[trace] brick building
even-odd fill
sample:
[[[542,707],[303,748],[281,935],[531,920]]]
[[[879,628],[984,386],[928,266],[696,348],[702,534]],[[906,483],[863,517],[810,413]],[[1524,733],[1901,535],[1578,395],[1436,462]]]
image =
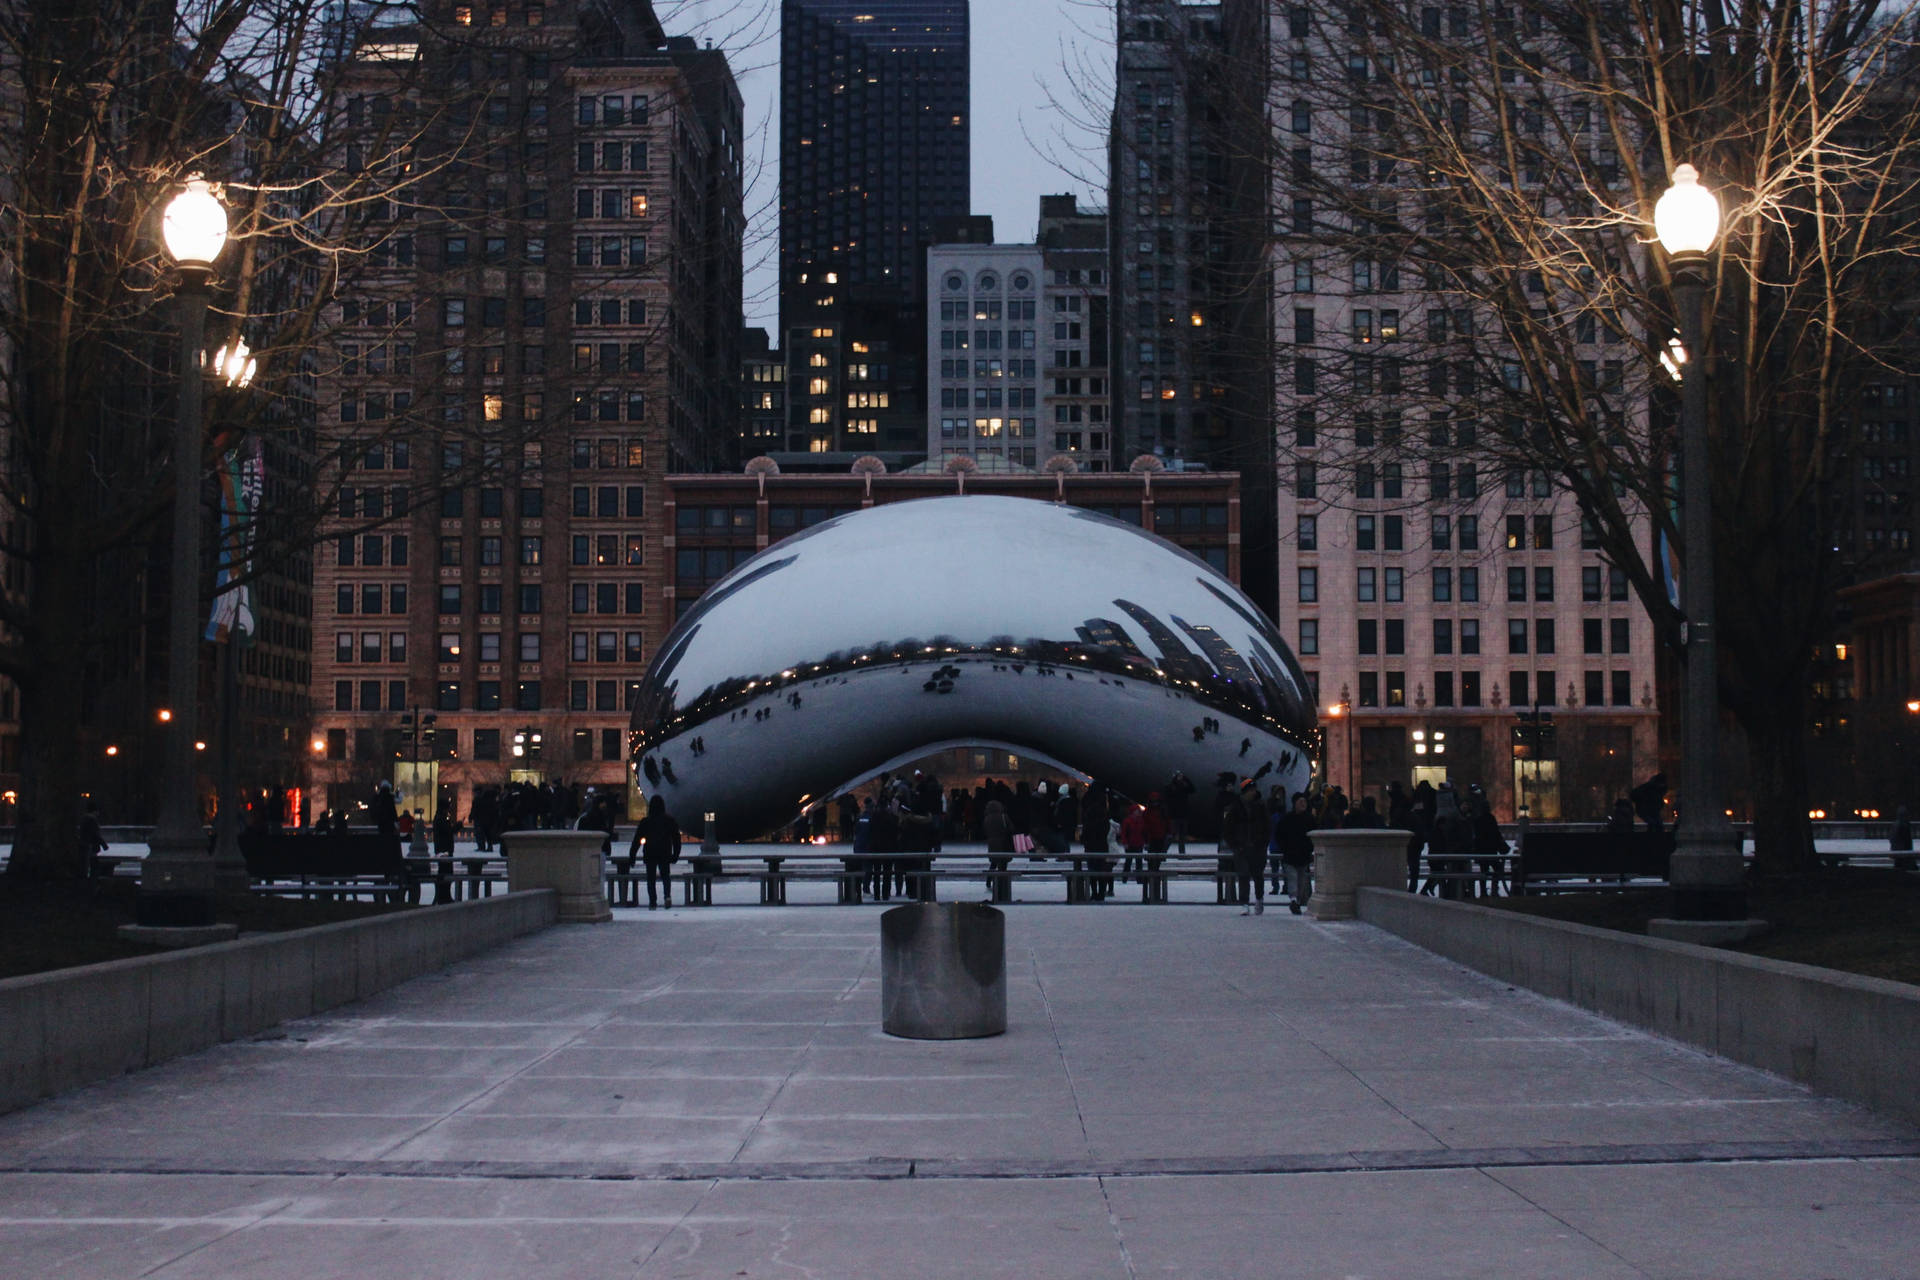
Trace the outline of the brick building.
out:
[[[476,788],[525,777],[624,789],[626,705],[672,615],[663,592],[664,474],[729,457],[737,440],[740,395],[741,101],[723,54],[665,34],[648,5],[526,4],[489,9],[480,24],[467,5],[345,45],[328,78],[349,143],[361,125],[406,113],[458,122],[428,173],[348,231],[371,245],[380,270],[332,308],[334,355],[321,381],[321,426],[344,470],[330,537],[316,559],[311,809],[362,802],[379,779],[396,778],[412,807],[449,803],[464,819]]]

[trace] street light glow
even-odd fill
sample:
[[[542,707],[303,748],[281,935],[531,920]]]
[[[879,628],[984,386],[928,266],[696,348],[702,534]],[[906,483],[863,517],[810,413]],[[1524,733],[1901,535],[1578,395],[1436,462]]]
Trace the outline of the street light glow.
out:
[[[1711,248],[1719,230],[1721,214],[1718,198],[1699,182],[1699,172],[1690,164],[1683,164],[1675,168],[1672,187],[1657,200],[1654,216],[1657,237],[1670,255],[1703,254]]]
[[[257,370],[257,362],[253,357],[250,349],[243,339],[236,338],[233,343],[221,346],[209,359],[209,371],[232,387],[243,388],[249,386]]]
[[[174,196],[165,209],[162,230],[167,249],[175,261],[185,266],[210,267],[221,251],[227,236],[227,217],[224,207],[203,177],[195,175],[188,179],[183,190]]]

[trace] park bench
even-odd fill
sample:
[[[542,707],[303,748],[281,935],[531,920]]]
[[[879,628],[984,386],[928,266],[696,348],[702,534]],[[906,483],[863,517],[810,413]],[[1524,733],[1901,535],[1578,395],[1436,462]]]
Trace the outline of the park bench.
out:
[[[255,891],[271,893],[297,893],[303,896],[325,895],[356,896],[369,893],[381,901],[418,900],[421,877],[406,857],[398,836],[369,831],[314,833],[247,831],[238,838]]]
[[[1644,878],[1667,880],[1674,843],[1673,832],[1652,833],[1642,829],[1623,836],[1606,830],[1544,830],[1536,828],[1526,831],[1521,840],[1513,881],[1513,892],[1518,895],[1560,890],[1618,886],[1630,880]]]
[[[1085,855],[1015,855],[1005,871],[992,870],[979,850],[948,854],[864,854],[819,851],[816,846],[767,845],[755,852],[688,856],[677,875],[683,885],[683,900],[690,906],[711,905],[713,883],[735,879],[756,881],[761,904],[785,905],[790,882],[833,882],[840,904],[860,904],[870,897],[868,886],[875,863],[906,863],[907,890],[900,900],[937,900],[942,882],[980,884],[992,901],[1011,902],[1014,888],[1021,883],[1063,883],[1067,902],[1094,902],[1092,886],[1096,876],[1111,875],[1118,889],[1124,853],[1116,851],[1104,856],[1111,862],[1111,870],[1094,871]],[[1168,902],[1167,885],[1175,879],[1206,878],[1215,884],[1217,902],[1238,901],[1230,861],[1211,854],[1149,855],[1158,866],[1133,877],[1140,884],[1142,903]]]

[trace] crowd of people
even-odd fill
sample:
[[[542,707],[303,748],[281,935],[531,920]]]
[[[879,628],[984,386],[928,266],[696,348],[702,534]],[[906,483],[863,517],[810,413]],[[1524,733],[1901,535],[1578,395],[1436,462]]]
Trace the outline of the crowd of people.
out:
[[[1245,914],[1262,914],[1269,891],[1299,913],[1311,894],[1312,831],[1330,828],[1395,828],[1410,831],[1406,852],[1409,890],[1453,898],[1498,893],[1505,884],[1507,843],[1482,787],[1422,782],[1410,790],[1397,782],[1354,803],[1338,785],[1292,793],[1222,772],[1208,804],[1199,803],[1196,784],[1177,771],[1162,788],[1135,802],[1095,781],[1012,782],[989,778],[973,790],[946,788],[916,769],[911,775],[882,775],[870,794],[845,793],[837,799],[838,835],[863,857],[869,891],[882,900],[912,890],[911,876],[926,870],[945,840],[983,842],[993,872],[1005,872],[1018,855],[1069,860],[1090,873],[1089,896],[1096,901],[1112,894],[1115,881],[1140,877],[1170,853],[1187,854],[1189,840],[1213,842],[1219,857],[1231,858]],[[829,807],[822,805],[796,828],[795,838],[825,840]],[[1007,890],[1004,876],[989,878],[998,898]]]

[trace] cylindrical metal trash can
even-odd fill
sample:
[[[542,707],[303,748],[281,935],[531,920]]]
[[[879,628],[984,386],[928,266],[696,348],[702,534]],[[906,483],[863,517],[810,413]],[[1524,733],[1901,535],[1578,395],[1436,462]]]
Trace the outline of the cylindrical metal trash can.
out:
[[[1005,917],[1002,912],[985,904],[921,902],[889,909],[882,916],[882,996],[883,1030],[890,1035],[923,1039],[975,1038],[1002,1034],[1006,1029]]]

